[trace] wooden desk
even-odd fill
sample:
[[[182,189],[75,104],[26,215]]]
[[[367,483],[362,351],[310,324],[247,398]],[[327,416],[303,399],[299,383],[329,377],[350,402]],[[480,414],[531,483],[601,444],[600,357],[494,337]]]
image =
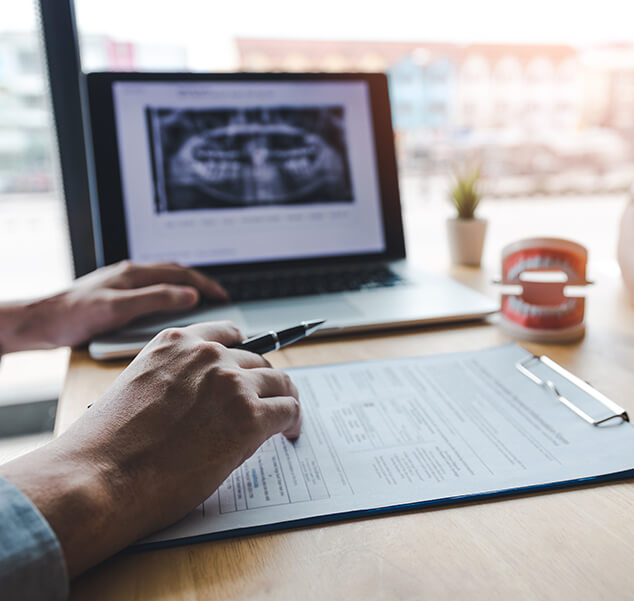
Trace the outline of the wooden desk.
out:
[[[321,600],[520,599],[634,599],[634,486],[627,482],[505,500],[465,505],[279,532],[116,557],[87,573],[73,584],[71,600],[152,600]],[[588,332],[584,340],[571,346],[523,345],[534,354],[547,354],[634,413],[634,311],[616,274],[595,279],[600,283],[590,291],[587,311]],[[298,345],[270,356],[277,367],[478,349],[509,341],[492,322],[314,342]],[[116,377],[125,364],[96,364],[83,352],[74,352],[58,415],[58,431],[63,431]],[[477,288],[488,289],[488,275],[479,270],[454,270],[452,275]]]

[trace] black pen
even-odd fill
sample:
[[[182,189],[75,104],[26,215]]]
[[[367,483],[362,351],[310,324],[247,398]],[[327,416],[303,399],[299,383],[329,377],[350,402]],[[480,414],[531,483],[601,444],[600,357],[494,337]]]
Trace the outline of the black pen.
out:
[[[270,331],[245,340],[233,348],[250,351],[259,354],[267,353],[282,348],[308,336],[324,324],[326,320],[316,320],[312,321],[303,321],[298,325],[278,331]]]

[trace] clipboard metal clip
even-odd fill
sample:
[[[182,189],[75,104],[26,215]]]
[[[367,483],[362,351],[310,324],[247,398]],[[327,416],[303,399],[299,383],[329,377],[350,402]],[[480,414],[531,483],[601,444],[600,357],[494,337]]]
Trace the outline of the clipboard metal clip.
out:
[[[539,356],[529,355],[528,357],[516,363],[516,368],[524,375],[538,385],[550,390],[559,401],[580,417],[593,426],[597,426],[616,419],[629,422],[629,417],[626,411],[616,403],[576,376],[565,369],[545,355]],[[536,375],[529,367],[539,362],[548,367],[598,401],[612,412],[612,415],[599,419],[594,419],[559,391],[555,383],[550,380],[545,380]]]

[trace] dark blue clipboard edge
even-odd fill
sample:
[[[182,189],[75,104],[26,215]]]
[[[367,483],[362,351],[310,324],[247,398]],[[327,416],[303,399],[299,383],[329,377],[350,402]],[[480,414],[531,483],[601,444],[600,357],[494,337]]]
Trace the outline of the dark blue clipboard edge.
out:
[[[394,514],[413,510],[440,507],[448,507],[467,502],[476,502],[520,496],[526,494],[559,490],[634,478],[634,467],[633,469],[608,474],[550,483],[533,485],[488,492],[441,498],[369,509],[355,510],[254,526],[155,542],[135,544],[124,551],[124,553],[133,553],[174,547],[256,534],[292,529],[314,525],[338,522],[351,519]]]

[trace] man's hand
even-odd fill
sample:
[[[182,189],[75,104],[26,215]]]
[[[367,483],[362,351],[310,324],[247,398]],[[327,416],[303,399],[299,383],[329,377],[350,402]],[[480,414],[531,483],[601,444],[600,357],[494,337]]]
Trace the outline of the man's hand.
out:
[[[41,348],[82,345],[96,335],[124,326],[136,318],[152,313],[184,310],[195,306],[201,296],[222,301],[228,298],[226,291],[215,281],[194,270],[173,263],[145,265],[125,261],[98,270],[75,281],[69,290],[54,296],[30,303],[13,304],[0,307],[0,341],[4,352]]]
[[[227,476],[271,436],[280,431],[292,440],[300,435],[301,417],[297,390],[286,373],[272,369],[262,356],[226,347],[238,343],[243,337],[235,327],[223,321],[165,330],[153,339],[106,392],[64,435],[36,451],[1,467],[0,473],[27,494],[45,516],[60,540],[71,578],[143,536],[177,521],[209,496]]]

